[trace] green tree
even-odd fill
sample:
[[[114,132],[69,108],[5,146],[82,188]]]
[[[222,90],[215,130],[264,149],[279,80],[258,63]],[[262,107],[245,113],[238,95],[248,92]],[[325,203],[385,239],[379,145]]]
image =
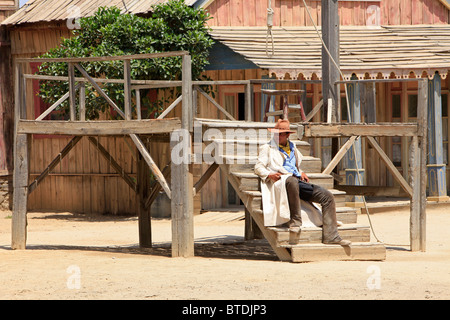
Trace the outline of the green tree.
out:
[[[73,31],[73,36],[68,39],[63,39],[59,47],[52,49],[41,57],[48,58],[83,57],[111,56],[178,51],[188,51],[192,57],[192,71],[193,79],[199,79],[208,61],[209,49],[213,46],[213,41],[209,35],[209,29],[206,23],[210,15],[202,9],[190,7],[182,0],[170,0],[166,3],[153,6],[153,14],[149,19],[130,14],[122,14],[117,7],[100,7],[93,17],[80,18],[80,29]],[[181,57],[172,57],[131,61],[131,78],[138,80],[181,80],[182,61]],[[106,62],[93,62],[80,64],[90,76],[100,78],[123,78],[123,61],[108,61]],[[87,83],[86,88],[86,119],[97,119],[100,113],[109,110],[109,106],[103,98]],[[59,81],[41,81],[39,94],[46,103],[52,104],[68,91],[68,83]],[[38,75],[68,76],[68,70],[67,63],[44,63],[39,67]],[[109,84],[102,84],[102,88],[117,105],[123,106],[124,89],[122,84]],[[147,98],[142,101],[149,114],[155,111],[159,111],[164,102],[151,103]],[[59,109],[64,113],[69,113],[67,100]],[[76,76],[81,76],[77,69]]]

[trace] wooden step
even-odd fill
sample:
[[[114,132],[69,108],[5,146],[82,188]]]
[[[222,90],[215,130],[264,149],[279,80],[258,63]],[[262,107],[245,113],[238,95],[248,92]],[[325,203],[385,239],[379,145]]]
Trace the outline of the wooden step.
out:
[[[221,154],[228,154],[232,155],[234,154],[245,155],[258,156],[259,148],[263,145],[269,143],[270,139],[256,139],[252,138],[242,139],[239,138],[235,139],[229,138],[205,137],[203,141],[205,144],[214,143],[216,144],[216,150],[222,150]],[[310,155],[311,148],[309,143],[305,141],[300,140],[296,140],[290,139],[290,141],[294,143],[298,150],[305,156]]]
[[[358,214],[356,210],[357,209],[345,207],[337,207],[336,212],[336,216],[338,221],[342,222],[344,224],[356,224],[357,222],[357,218]],[[262,209],[257,208],[259,209],[254,209],[255,213],[260,214],[262,214]]]
[[[259,190],[260,184],[259,176],[254,173],[242,172],[232,172],[231,174],[237,177],[241,182],[241,191],[248,190]],[[307,173],[310,180],[310,183],[318,185],[323,187],[327,189],[332,189],[334,185],[334,181],[332,176],[330,175],[319,173]]]
[[[204,138],[215,136],[217,137],[217,133],[220,132],[223,138],[233,136],[233,139],[241,137],[245,139],[252,138],[264,138],[270,139],[271,133],[266,129],[275,127],[275,123],[263,122],[254,122],[238,121],[222,120],[206,119],[196,118],[194,125],[202,125],[203,134]],[[297,132],[298,125],[291,123],[291,130],[296,131],[289,137],[295,141],[298,137]],[[217,129],[215,130],[207,130],[209,129]]]
[[[386,247],[380,243],[361,243],[353,242],[350,246],[346,247],[338,245],[314,244],[284,245],[283,247],[291,249],[292,262],[302,262],[351,260],[356,261],[382,261],[386,259]]]
[[[343,212],[342,208],[346,208],[350,211],[354,212],[355,214],[357,213],[357,209],[348,207],[345,206],[345,200],[346,194],[341,191],[334,189],[328,189],[334,196],[337,208],[337,211]],[[252,206],[255,208],[261,208],[261,192],[258,190],[245,190],[241,188],[241,191],[252,197]]]
[[[339,235],[344,239],[349,240],[353,242],[370,242],[370,227],[356,224],[346,224],[338,228]],[[299,244],[306,243],[322,243],[322,227],[309,227],[307,228],[302,228],[298,241],[299,241]],[[277,237],[277,242],[279,246],[289,245],[290,239],[290,234],[288,228],[275,227],[266,227],[276,233]]]
[[[254,173],[254,167],[257,161],[257,156],[229,155],[223,155],[219,158],[222,163],[230,165],[230,172]],[[304,156],[303,160],[301,164],[301,169],[309,175],[311,173],[320,173],[322,168],[321,159],[310,156]]]

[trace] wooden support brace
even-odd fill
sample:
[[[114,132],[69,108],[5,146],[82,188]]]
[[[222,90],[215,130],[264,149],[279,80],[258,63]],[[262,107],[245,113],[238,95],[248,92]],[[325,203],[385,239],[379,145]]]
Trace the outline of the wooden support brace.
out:
[[[42,120],[66,100],[69,98],[70,92],[65,93],[62,97],[46,110],[37,118],[36,117],[36,121],[40,121]],[[75,90],[77,90],[80,88],[80,84],[78,84],[75,86]],[[81,96],[81,92],[80,90],[80,94]]]
[[[92,85],[101,96],[105,98],[109,105],[113,107],[125,120],[126,118],[125,114],[111,99],[100,87],[87,73],[78,63],[74,63],[75,66],[82,74]]]
[[[234,121],[236,121],[236,119],[230,114],[221,106],[213,99],[202,89],[198,86],[195,86],[195,89],[199,92],[204,96],[206,97],[208,101],[212,103],[217,108],[231,120]]]
[[[195,196],[201,189],[211,176],[212,176],[219,166],[217,163],[214,163],[210,165],[206,171],[194,186],[193,191],[193,196]]]
[[[137,192],[137,186],[135,182],[114,159],[111,155],[102,144],[101,144],[97,138],[91,136],[87,138],[90,140],[89,141],[95,146],[100,153],[111,165],[115,170],[130,187],[130,188],[136,192]]]
[[[77,136],[72,139],[52,161],[44,171],[28,186],[28,192],[31,194],[36,188],[43,180],[62,160],[75,146],[80,140],[81,140],[82,136]]]
[[[172,196],[171,191],[166,180],[156,164],[152,158],[150,154],[139,137],[135,134],[131,134],[130,136],[139,151],[149,166],[151,171],[152,171],[156,178],[159,182],[169,198],[170,200]]]
[[[165,110],[164,111],[161,115],[159,115],[157,119],[162,119],[171,111],[182,101],[183,96],[181,95]]]
[[[338,163],[351,147],[356,139],[357,139],[357,136],[351,136],[347,141],[341,148],[332,160],[324,170],[322,173],[325,174],[330,174]]]
[[[150,187],[149,189],[151,190],[149,195],[145,201],[144,207],[147,211],[149,209],[152,203],[153,203],[162,187],[159,183],[155,181]],[[169,164],[167,165],[166,165],[162,171],[162,173],[166,180],[170,179],[171,169],[171,165]]]
[[[400,184],[404,190],[408,193],[411,198],[413,194],[413,190],[409,184],[403,177],[394,165],[390,159],[382,149],[375,139],[372,137],[367,137],[367,138],[369,142],[379,154],[381,158],[389,170]]]
[[[309,122],[316,114],[322,108],[323,104],[323,99],[317,103],[317,104],[306,117],[305,122]]]

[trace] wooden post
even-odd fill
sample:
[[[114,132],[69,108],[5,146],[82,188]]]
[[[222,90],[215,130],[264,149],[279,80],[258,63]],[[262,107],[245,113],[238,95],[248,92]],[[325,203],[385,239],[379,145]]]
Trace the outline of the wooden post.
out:
[[[83,82],[80,83],[79,96],[79,102],[80,106],[79,110],[80,116],[80,121],[86,121],[86,90],[85,83]]]
[[[137,119],[140,120],[142,119],[141,102],[141,100],[140,89],[136,89],[136,107]]]
[[[348,166],[345,170],[346,178],[346,185],[364,185],[364,177],[365,171],[362,167],[362,148],[361,139],[357,139],[351,146],[349,151],[347,154]],[[361,121],[360,87],[358,83],[347,84],[348,100],[350,113],[349,118],[352,123],[360,123]],[[361,196],[350,196],[347,199],[346,205],[352,207],[359,207],[363,206],[363,200]],[[353,76],[351,80],[357,80]]]
[[[150,206],[148,207],[145,206],[145,201],[147,197],[149,192],[150,181],[150,172],[149,167],[146,162],[142,155],[138,152],[137,167],[137,191],[136,196],[137,200],[138,218],[139,240],[139,244],[141,248],[152,248],[151,217],[151,213]]]
[[[332,58],[339,67],[340,64],[339,53],[339,29],[338,0],[321,0],[321,6],[322,10],[321,14],[322,22],[322,35],[325,46],[328,48],[330,55],[326,52],[325,48],[322,48],[322,89],[324,105],[323,111],[324,118],[328,119],[330,114],[330,122],[335,123],[341,120],[340,117],[340,85],[335,83],[340,79],[340,74],[338,69],[332,61]],[[335,156],[339,149],[339,139],[335,138],[331,138],[331,159]],[[322,143],[327,140],[322,139]]]
[[[428,141],[428,184],[429,200],[436,201],[445,201],[449,199],[447,195],[446,170],[446,165],[443,158],[444,151],[443,147],[442,126],[442,112],[441,89],[441,76],[437,72],[432,80],[428,80],[428,93],[429,97],[428,102],[428,126],[429,130]]]
[[[410,157],[411,182],[413,191],[412,193],[410,217],[410,239],[411,251],[426,251],[426,178],[427,133],[427,121],[428,93],[427,80],[421,80],[418,84],[418,112],[417,116],[419,129],[418,135],[412,138]]]
[[[183,58],[182,91],[182,116],[181,129],[172,132],[170,145],[171,147],[171,182],[172,193],[171,202],[172,230],[172,257],[190,257],[194,256],[194,239],[193,216],[193,180],[191,158],[191,136],[190,131],[193,131],[192,102],[192,86],[191,57],[186,54]],[[182,154],[180,157],[180,150]]]
[[[22,68],[21,64],[16,64],[15,71],[15,121],[14,160],[13,187],[13,205],[11,243],[11,249],[26,249],[27,227],[27,213],[28,191],[29,165],[28,159],[29,153],[29,134],[17,134],[18,123],[20,119],[26,119],[26,109],[22,104],[22,95],[24,90],[22,78]]]
[[[254,117],[253,102],[253,87],[251,83],[249,81],[249,83],[245,85],[245,120],[248,121],[253,121]]]
[[[326,50],[322,47],[322,87],[324,106],[325,106],[324,111],[327,112],[328,108],[328,99],[332,99],[332,104],[331,121],[335,122],[339,120],[338,113],[340,102],[340,86],[334,83],[340,79],[339,71],[333,63]],[[339,65],[339,25],[338,4],[338,0],[321,0],[322,16],[322,36],[325,44],[335,62]]]
[[[12,235],[12,240],[11,245],[12,249],[26,249],[27,227],[27,213],[28,191],[29,165],[28,159],[29,157],[28,134],[18,134],[15,141],[14,160],[13,186],[14,190],[13,195]]]
[[[194,239],[193,216],[193,186],[192,173],[190,170],[190,135],[187,129],[174,130],[171,134],[171,141],[170,145],[171,151],[171,189],[172,193],[171,202],[172,234],[172,257],[190,257],[194,256]],[[180,150],[185,153],[187,152],[187,156],[180,156],[179,153]]]
[[[75,93],[76,95],[75,86],[75,79],[74,64],[72,63],[68,63],[68,68],[69,88],[69,97],[70,117],[70,121],[75,121],[76,119],[76,100]]]
[[[131,120],[132,118],[131,105],[131,61],[127,59],[128,60],[124,60],[124,99],[125,119],[127,120]]]

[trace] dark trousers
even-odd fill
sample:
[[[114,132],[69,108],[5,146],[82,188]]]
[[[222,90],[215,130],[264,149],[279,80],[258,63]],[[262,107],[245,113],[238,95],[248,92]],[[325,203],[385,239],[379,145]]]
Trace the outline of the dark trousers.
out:
[[[324,188],[316,185],[303,182],[299,178],[291,176],[286,181],[286,187],[289,204],[291,219],[289,226],[292,227],[302,225],[301,212],[301,206],[300,199],[307,201],[315,202],[320,204],[322,208],[323,223],[322,230],[322,241],[325,242],[340,239],[337,229],[336,208],[334,197],[331,192]]]

